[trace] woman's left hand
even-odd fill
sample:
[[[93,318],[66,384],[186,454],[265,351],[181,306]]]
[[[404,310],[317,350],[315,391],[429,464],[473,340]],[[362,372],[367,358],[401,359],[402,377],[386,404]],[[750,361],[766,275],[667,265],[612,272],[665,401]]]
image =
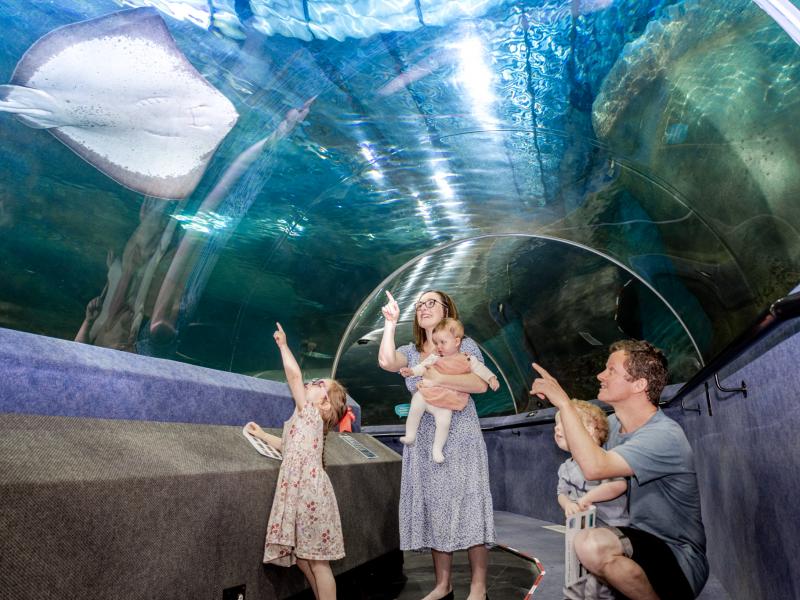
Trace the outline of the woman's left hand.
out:
[[[276,323],[277,330],[273,333],[273,337],[276,343],[279,347],[287,345],[287,338],[285,333],[280,323]]]
[[[399,321],[400,312],[399,305],[388,290],[386,292],[387,302],[381,309],[386,322],[395,324]]]

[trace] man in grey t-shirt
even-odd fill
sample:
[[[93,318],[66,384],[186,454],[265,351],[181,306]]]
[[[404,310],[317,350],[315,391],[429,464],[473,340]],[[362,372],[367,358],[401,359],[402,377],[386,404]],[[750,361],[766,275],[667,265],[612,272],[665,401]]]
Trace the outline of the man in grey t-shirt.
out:
[[[575,548],[579,558],[587,569],[630,598],[641,600],[691,600],[700,593],[708,576],[708,565],[705,554],[705,534],[701,518],[699,493],[691,448],[681,427],[658,408],[658,401],[667,379],[667,362],[662,353],[647,342],[623,341],[613,345],[604,371],[598,375],[600,386],[598,399],[611,405],[616,413],[609,418],[610,434],[605,449],[599,448],[587,433],[567,394],[549,373],[534,363],[540,377],[533,382],[531,394],[547,398],[560,412],[562,427],[574,459],[588,479],[596,480],[622,476],[629,477],[630,526],[586,530],[576,537]]]

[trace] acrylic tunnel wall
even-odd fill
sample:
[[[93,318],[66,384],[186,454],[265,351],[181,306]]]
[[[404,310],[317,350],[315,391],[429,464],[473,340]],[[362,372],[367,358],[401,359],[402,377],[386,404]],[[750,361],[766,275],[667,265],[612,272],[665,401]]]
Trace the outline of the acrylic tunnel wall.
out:
[[[533,359],[574,383],[574,394],[591,398],[605,345],[619,337],[646,337],[668,350],[674,383],[684,381],[721,352],[773,302],[800,282],[800,56],[797,5],[785,0],[461,0],[329,1],[195,0],[0,0],[0,327],[10,331],[1,341],[46,335],[59,343],[15,342],[61,368],[66,340],[94,346],[89,363],[157,364],[141,358],[161,358],[218,371],[279,381],[283,372],[271,336],[276,320],[282,323],[306,376],[341,376],[369,425],[400,423],[393,408],[408,399],[398,376],[381,372],[375,361],[383,290],[391,289],[406,311],[424,287],[444,288],[456,298],[468,329],[504,382],[500,392],[481,396],[478,409],[487,417],[541,409],[526,393]],[[104,45],[101,25],[113,21],[154,43]],[[684,420],[698,449],[725,428],[696,423]],[[194,416],[172,401],[171,386],[159,386],[171,422],[191,421]],[[726,546],[724,514],[709,523],[717,548]],[[248,402],[257,403],[270,384],[247,382]],[[784,480],[778,473],[765,487],[780,497]],[[189,166],[173,187],[178,154]],[[213,134],[211,142],[190,133],[197,124]],[[76,395],[74,415],[93,416]],[[228,425],[246,415],[224,410]],[[739,461],[738,455],[719,451],[726,464]],[[753,577],[740,587],[755,597]],[[81,370],[79,360],[62,370]]]
[[[646,313],[649,290],[680,318],[699,352],[680,355],[701,364],[719,352],[767,306],[800,280],[798,134],[800,48],[760,4],[744,0],[709,3],[665,0],[562,3],[548,1],[459,3],[462,14],[425,1],[406,15],[405,4],[352,3],[353,17],[322,23],[323,3],[312,2],[306,29],[260,2],[154,3],[143,0],[124,5],[155,5],[180,54],[235,108],[239,118],[213,154],[198,185],[184,199],[165,199],[133,191],[102,173],[99,165],[9,114],[2,115],[0,203],[0,326],[270,379],[281,378],[279,359],[270,339],[275,320],[283,324],[305,371],[311,376],[329,374],[353,316],[386,278],[416,257],[453,243],[482,236],[521,234],[571,241],[615,262],[621,318],[639,304],[641,326],[631,316],[621,331],[648,333],[664,320]],[[13,83],[17,64],[39,38],[58,27],[105,16],[120,8],[118,2],[25,3],[3,0],[0,12],[9,22],[0,53],[0,75]],[[510,312],[525,298],[541,317],[558,309],[538,305],[546,298],[592,297],[595,283],[605,290],[611,279],[587,276],[570,257],[546,288],[520,260]],[[521,368],[509,365],[534,353],[523,346],[541,342],[541,331],[530,331],[526,342],[504,349],[485,345],[507,377],[513,390],[495,406],[524,410]],[[464,307],[502,300],[509,284],[501,278],[450,291]],[[472,330],[498,337],[497,314],[471,309]],[[571,345],[545,348],[552,364],[567,364]],[[113,72],[135,80],[138,70],[121,60]],[[92,90],[122,107],[118,89]],[[352,395],[369,394],[371,383],[353,380]],[[578,328],[604,343],[608,335]],[[369,5],[377,11],[359,19],[358,11]],[[147,113],[136,113],[133,122],[149,123]]]
[[[543,406],[542,402],[527,395],[534,375],[530,364],[537,360],[562,380],[571,382],[576,396],[594,398],[597,386],[593,374],[603,369],[609,343],[625,337],[650,340],[665,350],[671,365],[671,379],[676,382],[688,379],[702,363],[702,356],[690,328],[673,306],[647,282],[621,263],[582,245],[545,236],[508,234],[475,238],[448,244],[411,261],[387,278],[359,308],[340,345],[333,373],[350,388],[360,390],[365,425],[402,423],[393,408],[409,400],[403,379],[396,374],[376,375],[377,355],[383,330],[382,305],[386,302],[385,291],[390,291],[402,309],[396,339],[399,345],[413,339],[414,304],[423,289],[456,290],[457,306],[468,336],[478,340],[487,362],[503,384],[496,393],[488,392],[475,399],[480,417],[526,412]]]

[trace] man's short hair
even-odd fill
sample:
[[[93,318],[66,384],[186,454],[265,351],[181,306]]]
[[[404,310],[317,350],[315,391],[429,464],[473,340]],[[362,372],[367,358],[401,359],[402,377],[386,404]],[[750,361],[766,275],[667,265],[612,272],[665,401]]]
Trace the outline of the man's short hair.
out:
[[[632,381],[644,378],[647,382],[647,393],[649,400],[658,407],[660,397],[668,379],[668,360],[662,351],[648,342],[641,340],[620,340],[610,345],[610,353],[621,351],[625,352],[626,356],[623,364]]]

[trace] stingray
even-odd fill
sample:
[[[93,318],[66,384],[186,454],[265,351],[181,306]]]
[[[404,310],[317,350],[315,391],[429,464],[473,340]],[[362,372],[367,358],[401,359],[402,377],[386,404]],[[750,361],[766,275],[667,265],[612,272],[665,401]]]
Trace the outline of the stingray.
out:
[[[17,65],[9,85],[0,85],[0,111],[15,113],[17,118],[30,127],[47,129],[82,158],[125,187],[150,196],[175,199],[186,197],[194,190],[216,149],[238,119],[238,114],[230,101],[203,78],[180,51],[159,14],[150,7],[116,12],[102,17],[61,27],[40,38],[25,54]]]

